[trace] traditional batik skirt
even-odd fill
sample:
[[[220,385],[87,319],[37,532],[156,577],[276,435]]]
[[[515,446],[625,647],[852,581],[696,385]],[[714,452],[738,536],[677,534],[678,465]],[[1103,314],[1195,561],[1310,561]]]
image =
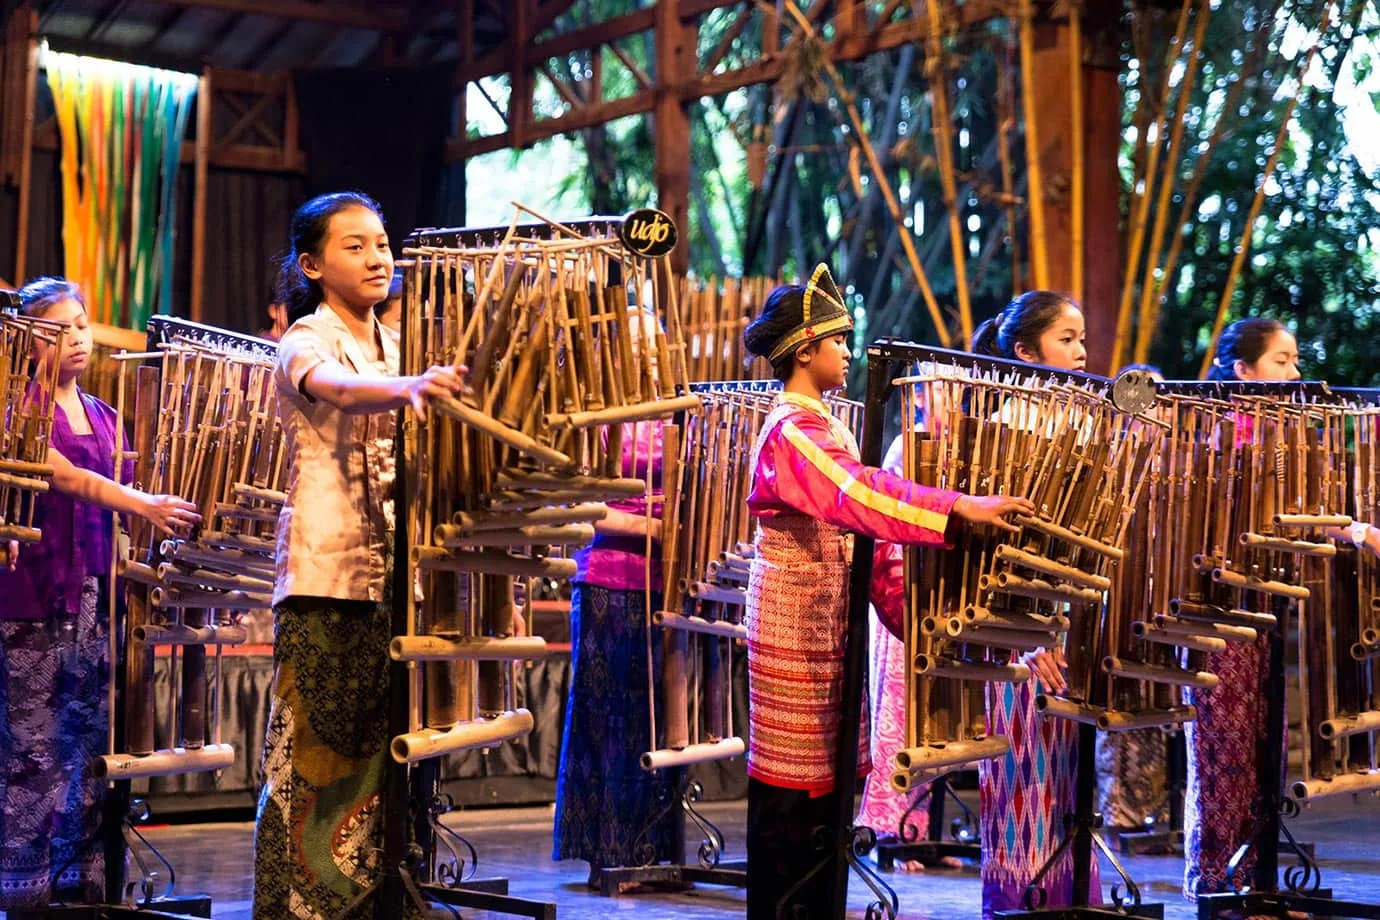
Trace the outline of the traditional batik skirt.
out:
[[[93,774],[92,763],[107,750],[109,654],[107,617],[99,602],[98,579],[89,576],[83,584],[78,615],[69,619],[0,622],[0,801],[4,802],[0,830],[0,908],[36,907],[59,899],[95,903],[104,901],[104,863],[101,843],[93,838],[99,828],[106,782]]]
[[[1069,720],[1038,716],[1034,704],[1038,681],[1035,677],[1022,684],[998,683],[988,685],[988,735],[1006,735],[1012,747],[1006,755],[979,764],[982,821],[982,911],[988,920],[994,912],[1021,909],[1026,889],[1058,846],[1064,834],[1064,817],[1073,813],[1076,803],[1078,726]],[[1050,908],[1072,904],[1073,861],[1067,851],[1041,882]],[[1091,868],[1090,903],[1100,903],[1100,882],[1095,850]]]
[[[644,591],[622,591],[581,583],[572,589],[572,676],[568,692],[556,800],[553,859],[582,859],[595,868],[637,866],[683,858],[673,852],[669,808],[675,804],[666,771],[647,772],[640,767],[641,755],[652,748],[648,674],[660,674],[661,629],[651,633],[652,666],[649,670],[646,595]],[[653,606],[659,606],[659,595],[653,594]]]
[[[1187,791],[1185,798],[1185,894],[1192,900],[1198,895],[1231,891],[1226,867],[1235,851],[1250,838],[1264,806],[1259,786],[1259,759],[1267,724],[1268,636],[1262,635],[1253,643],[1229,643],[1225,651],[1209,654],[1203,669],[1219,675],[1219,685],[1211,690],[1192,690],[1190,699],[1197,711],[1196,719],[1185,724],[1188,759]],[[1247,882],[1254,863],[1253,853],[1242,865]]]
[[[275,607],[275,673],[262,768],[264,784],[260,792],[255,838],[253,917],[257,920],[373,918],[373,889],[379,878],[383,823],[382,795],[388,755],[389,665],[387,650],[392,633],[390,604],[296,597]]]

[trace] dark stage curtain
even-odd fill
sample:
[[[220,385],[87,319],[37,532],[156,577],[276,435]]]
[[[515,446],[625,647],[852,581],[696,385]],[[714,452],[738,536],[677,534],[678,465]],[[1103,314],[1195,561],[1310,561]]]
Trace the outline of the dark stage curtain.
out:
[[[391,70],[351,68],[296,73],[294,77],[300,120],[301,145],[307,161],[306,191],[310,195],[350,189],[362,190],[381,203],[391,236],[396,243],[417,226],[436,226],[448,210],[440,196],[445,141],[451,127],[452,70]]]
[[[306,198],[305,181],[298,175],[219,169],[208,170],[207,207],[207,236],[203,322],[215,326],[253,334],[269,326],[267,311],[277,273],[277,259],[287,248],[291,215]]]

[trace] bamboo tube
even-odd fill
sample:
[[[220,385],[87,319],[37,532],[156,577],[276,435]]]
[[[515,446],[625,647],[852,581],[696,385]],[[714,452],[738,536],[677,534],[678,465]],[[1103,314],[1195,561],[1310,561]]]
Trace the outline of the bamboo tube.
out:
[[[1346,773],[1330,779],[1317,779],[1309,781],[1296,781],[1291,787],[1291,792],[1294,798],[1301,801],[1315,801],[1332,795],[1373,793],[1380,790],[1380,770],[1373,770],[1368,772]]]
[[[1196,708],[1192,706],[1180,706],[1168,709],[1133,713],[1115,712],[1108,712],[1098,719],[1097,726],[1101,731],[1116,732],[1156,727],[1179,725],[1196,719]]]
[[[1167,633],[1175,633],[1181,635],[1197,635],[1220,638],[1233,642],[1254,642],[1258,635],[1257,630],[1251,627],[1237,626],[1213,622],[1185,622],[1168,615],[1156,614],[1154,618],[1154,624],[1157,629]]]
[[[578,489],[602,492],[611,496],[634,498],[642,496],[647,488],[642,479],[618,477],[562,476],[545,473],[521,471],[516,472],[500,471],[494,477],[495,487],[499,489],[516,490],[545,490],[560,491]]]
[[[247,610],[272,609],[271,595],[249,594],[242,591],[200,591],[160,586],[151,588],[149,592],[150,603],[156,607],[177,609],[184,608],[211,608],[221,610]]]
[[[185,571],[171,564],[162,563],[157,570],[157,578],[159,583],[166,586],[186,586],[225,591],[262,592],[272,592],[274,588],[273,578],[264,579],[238,575],[227,575],[203,570]]]
[[[594,539],[595,531],[591,525],[578,524],[558,526],[528,526],[506,530],[485,530],[466,534],[453,525],[437,525],[435,532],[436,542],[447,548],[539,546],[585,546]]]
[[[395,736],[390,743],[390,752],[395,762],[410,764],[437,757],[482,747],[491,747],[530,733],[534,723],[531,713],[524,708],[503,713],[493,718],[460,723],[445,732],[426,729]]]
[[[1184,686],[1210,690],[1215,688],[1219,682],[1217,675],[1208,672],[1192,671],[1125,660],[1114,657],[1103,658],[1102,669],[1104,673],[1140,680],[1148,680],[1180,686]]]
[[[668,399],[656,400],[650,402],[621,405],[606,409],[576,413],[555,413],[546,415],[544,421],[547,428],[586,428],[598,425],[610,425],[647,419],[664,419],[681,412],[691,411],[700,407],[699,396],[690,395]]]
[[[1058,635],[1051,631],[1043,631],[1028,629],[1006,629],[984,625],[979,627],[963,629],[962,642],[996,648],[1023,651],[1052,646],[1058,642]]]
[[[144,624],[131,629],[131,641],[147,645],[175,645],[180,646],[203,645],[241,645],[247,642],[248,634],[244,627],[225,625],[204,625],[196,626],[172,623],[163,625]]]
[[[1217,583],[1244,590],[1249,590],[1303,600],[1309,598],[1311,593],[1308,588],[1271,580],[1261,579],[1255,576],[1247,576],[1222,568],[1212,569],[1212,580]]]
[[[163,556],[176,562],[242,575],[256,576],[270,582],[274,579],[275,565],[273,558],[234,550],[206,550],[182,541],[164,540],[159,550]]]
[[[667,611],[660,611],[653,614],[653,622],[657,625],[672,629],[746,640],[747,636],[747,629],[745,625],[722,620],[712,621],[696,616],[685,615]]]
[[[1266,185],[1277,167],[1297,105],[1307,86],[1305,77],[1323,44],[1322,37],[1330,28],[1337,0],[1329,0],[1322,18],[1319,37],[1309,48],[1298,71],[1298,88],[1287,104],[1274,139],[1274,146],[1263,170],[1243,226],[1243,233],[1237,245],[1234,259],[1220,300],[1199,376],[1207,377],[1217,346],[1255,231],[1255,225],[1263,205]]]
[[[395,661],[477,661],[533,660],[543,658],[547,650],[545,640],[540,637],[513,637],[469,636],[450,638],[443,635],[417,635],[392,638],[389,647],[389,657]]]
[[[1272,519],[1275,527],[1296,528],[1347,528],[1354,522],[1350,515],[1308,514],[1275,514]]]
[[[738,606],[744,606],[746,602],[746,590],[725,587],[711,583],[695,581],[688,584],[687,593],[690,597],[698,600],[715,602]]]
[[[14,540],[21,543],[33,544],[41,541],[42,535],[40,529],[31,527],[5,524],[0,526],[0,540]]]
[[[1071,119],[1071,189],[1070,193],[1071,227],[1070,243],[1071,251],[1071,294],[1076,302],[1083,304],[1084,272],[1085,182],[1085,158],[1086,136],[1083,115],[1083,42],[1081,12],[1081,0],[1072,0],[1069,5],[1069,19]]]
[[[1380,711],[1368,711],[1359,713],[1353,716],[1336,717],[1322,721],[1318,726],[1318,734],[1321,738],[1331,741],[1357,734],[1380,730]]]
[[[489,530],[505,530],[523,526],[593,523],[603,520],[607,515],[608,507],[598,502],[568,507],[541,508],[525,512],[497,513],[477,511],[461,511],[455,513],[452,520],[459,533],[471,533]],[[445,539],[439,535],[441,525],[437,525],[437,540]]]
[[[412,548],[412,558],[415,565],[424,570],[433,571],[470,572],[532,577],[570,578],[575,575],[577,568],[576,560],[555,558],[543,559],[533,559],[492,551],[450,553],[442,549],[418,546]]]
[[[687,665],[690,644],[688,632],[682,629],[669,629],[662,635],[663,651],[663,665],[661,677],[664,743],[666,748],[682,752],[691,748],[688,699],[689,689]],[[643,755],[641,761],[644,771],[667,765],[664,757],[658,759],[652,751]],[[653,622],[659,622],[658,618],[654,613]],[[741,743],[740,739],[725,739]]]
[[[1172,631],[1142,622],[1132,623],[1132,632],[1136,637],[1152,643],[1186,648],[1205,652],[1216,653],[1225,651],[1228,642],[1225,638],[1205,636]]]
[[[447,398],[432,398],[431,405],[443,414],[463,424],[477,429],[523,454],[549,466],[560,468],[568,468],[574,465],[571,459],[558,451],[537,442],[523,432],[510,428],[455,399]]]
[[[983,576],[984,582],[980,583],[980,590],[999,591],[1011,595],[1055,602],[1083,605],[1100,603],[1102,599],[1101,593],[1091,589],[1051,584],[1039,579],[1026,579],[1004,571],[995,577]]]
[[[1318,543],[1300,540],[1292,540],[1251,533],[1242,533],[1239,538],[1242,545],[1263,550],[1279,551],[1303,556],[1326,557],[1336,557],[1337,547],[1330,543]]]
[[[1105,576],[1090,574],[1016,548],[1007,544],[999,544],[995,550],[995,557],[1008,560],[1010,564],[1018,565],[1099,591],[1107,591],[1111,586],[1111,580]]]
[[[727,759],[745,755],[746,745],[742,738],[732,737],[712,742],[707,742],[687,745],[682,748],[670,748],[646,752],[640,757],[640,763],[643,770],[650,772],[657,770]]]
[[[150,645],[125,649],[124,675],[125,747],[131,756],[150,755],[156,748],[153,690],[154,674],[154,648]],[[132,444],[136,457],[135,482],[150,483],[155,465],[154,450],[159,420],[159,369],[145,365],[135,370],[135,417]],[[151,624],[148,588],[138,584],[127,584],[126,589],[126,629],[131,633],[140,627]],[[131,540],[135,546],[145,545],[137,526],[132,529]],[[98,763],[92,767],[97,772],[112,765]]]
[[[1040,714],[1095,726],[1107,715],[1102,708],[1041,693],[1035,696],[1035,708]]]
[[[1081,548],[1100,554],[1119,562],[1124,556],[1124,551],[1118,547],[1075,532],[1041,518],[1022,515],[1015,515],[1012,521],[1019,526],[1023,526]]]
[[[49,489],[49,482],[45,479],[13,475],[6,473],[0,473],[0,486],[11,488],[28,490],[37,493],[46,493]]]
[[[1029,680],[1031,673],[1029,667],[1023,664],[1002,665],[985,662],[974,662],[958,661],[932,655],[920,654],[915,657],[913,666],[915,675],[931,675],[964,680],[1003,681],[1013,683],[1022,683]]]
[[[92,772],[98,777],[120,780],[129,780],[224,770],[234,765],[235,755],[233,747],[228,744],[210,744],[194,750],[180,748],[168,749],[142,754],[105,754],[92,761]]]
[[[1001,756],[1010,750],[1009,739],[1004,736],[996,736],[980,740],[939,743],[926,746],[902,749],[894,756],[898,771],[911,774],[949,767],[955,767]]]

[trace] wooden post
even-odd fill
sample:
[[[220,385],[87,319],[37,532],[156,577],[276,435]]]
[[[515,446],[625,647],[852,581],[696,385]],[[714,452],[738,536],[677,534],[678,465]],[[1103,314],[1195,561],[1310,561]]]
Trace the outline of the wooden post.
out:
[[[206,216],[208,165],[212,130],[212,72],[209,66],[203,69],[198,88],[195,148],[192,229],[191,280],[189,319],[199,323],[203,318],[206,235]],[[171,266],[165,266],[164,270],[171,270]]]
[[[658,207],[670,216],[681,235],[682,242],[670,254],[672,270],[683,275],[689,267],[688,210],[691,158],[690,119],[687,105],[681,98],[682,88],[695,73],[697,25],[681,20],[678,0],[658,0],[655,9],[656,86],[654,108],[655,142],[655,169],[658,192]]]
[[[1074,118],[1071,68],[1072,40],[1069,21],[1040,19],[1035,22],[1033,72],[1039,75],[1032,88],[1039,126],[1039,169],[1044,181],[1044,231],[1049,254],[1047,284],[1050,289],[1072,293],[1083,290],[1082,304],[1088,329],[1089,371],[1108,371],[1115,331],[1120,285],[1120,177],[1117,170],[1121,98],[1114,62],[1103,67],[1106,46],[1112,39],[1091,8],[1084,7],[1084,39],[1088,49],[1081,72],[1082,118]],[[1075,244],[1074,197],[1071,193],[1074,164],[1074,134],[1077,120],[1082,122],[1084,166],[1082,205],[1082,279],[1073,278],[1075,261],[1068,256]]]
[[[36,85],[38,66],[38,14],[25,3],[13,12],[7,39],[11,53],[21,48],[25,49],[23,80],[22,127],[17,137],[10,135],[4,139],[18,144],[18,152],[16,243],[13,284],[22,285],[26,276],[28,240]],[[7,157],[16,152],[6,151]]]

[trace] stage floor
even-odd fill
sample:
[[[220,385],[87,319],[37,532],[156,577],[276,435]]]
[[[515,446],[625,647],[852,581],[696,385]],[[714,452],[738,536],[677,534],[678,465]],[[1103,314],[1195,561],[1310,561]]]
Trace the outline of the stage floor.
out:
[[[636,914],[639,920],[726,920],[744,915],[744,903],[741,891],[710,887],[676,895],[651,893],[604,898],[585,887],[586,865],[578,862],[553,863],[551,859],[551,808],[471,809],[446,819],[467,835],[479,851],[481,875],[509,877],[513,895],[558,902],[558,920],[603,920]],[[179,892],[211,894],[216,918],[247,920],[250,916],[252,823],[235,822],[150,828],[146,835],[175,862]],[[1380,801],[1343,797],[1313,806],[1290,824],[1299,840],[1315,842],[1325,884],[1340,899],[1380,901]],[[981,887],[976,863],[959,870],[932,870],[915,876],[896,872],[886,876],[900,896],[901,917],[911,920],[955,920],[979,916]],[[1194,907],[1179,893],[1184,863],[1180,857],[1136,856],[1125,861],[1147,900],[1165,904],[1165,917],[1186,920],[1197,916]],[[708,804],[703,810],[728,836],[730,858],[742,854],[744,802]],[[856,878],[850,887],[850,919],[863,917],[865,888]],[[465,912],[473,920],[499,915]],[[1103,881],[1108,884],[1111,870],[1103,866]]]

